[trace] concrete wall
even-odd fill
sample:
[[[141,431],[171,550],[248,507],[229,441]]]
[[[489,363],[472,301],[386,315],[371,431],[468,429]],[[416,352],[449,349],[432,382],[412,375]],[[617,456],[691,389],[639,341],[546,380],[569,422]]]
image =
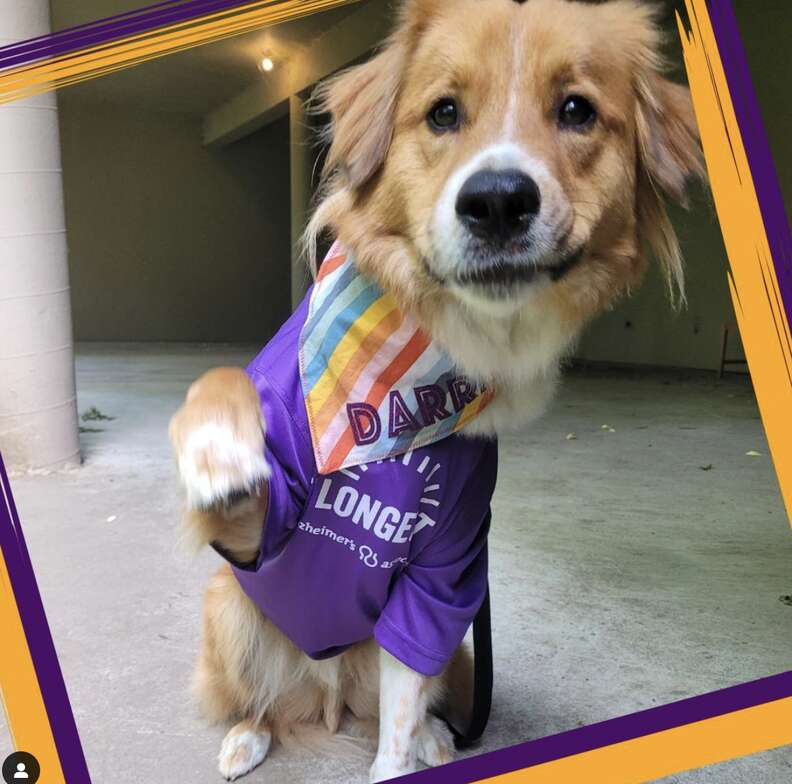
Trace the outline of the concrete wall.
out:
[[[60,98],[64,178],[75,335],[78,340],[265,341],[290,313],[290,265],[288,117],[224,148],[208,150],[201,145],[200,119],[188,116],[70,100],[66,90]]]
[[[711,198],[698,189],[689,212],[673,210],[674,222],[680,237],[686,262],[688,307],[675,313],[670,309],[663,279],[656,268],[652,268],[640,290],[592,324],[584,336],[576,353],[579,358],[599,361],[712,369],[718,367],[721,341],[721,323],[735,321],[726,275],[728,264]],[[765,125],[787,204],[792,203],[792,145],[788,140],[792,124],[792,104],[788,99],[789,85],[792,80],[792,60],[788,56],[787,32],[792,25],[792,3],[770,2],[758,4],[749,0],[736,0],[735,7]],[[738,336],[734,333],[734,341],[730,340],[729,356],[743,356]],[[680,62],[679,49],[671,53],[673,62]],[[678,72],[674,78],[684,81],[684,77]]]

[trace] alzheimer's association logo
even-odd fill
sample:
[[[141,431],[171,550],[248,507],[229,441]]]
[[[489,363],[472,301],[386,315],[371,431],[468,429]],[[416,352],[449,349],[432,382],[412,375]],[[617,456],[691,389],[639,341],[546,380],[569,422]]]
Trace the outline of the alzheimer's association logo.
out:
[[[40,767],[38,761],[32,754],[22,751],[18,751],[13,753],[4,760],[2,768],[2,775],[6,784],[36,784],[40,775]]]

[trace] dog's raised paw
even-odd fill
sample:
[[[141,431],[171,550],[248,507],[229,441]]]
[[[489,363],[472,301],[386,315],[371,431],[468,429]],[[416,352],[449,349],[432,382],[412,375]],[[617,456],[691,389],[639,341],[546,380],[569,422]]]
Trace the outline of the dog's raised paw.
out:
[[[201,424],[190,433],[179,454],[179,469],[186,491],[188,507],[192,509],[209,510],[228,507],[257,492],[270,475],[270,469],[264,456],[264,432],[249,433],[244,439],[230,427],[218,421]]]
[[[218,769],[222,776],[229,781],[235,780],[245,775],[262,763],[266,756],[271,743],[271,735],[269,731],[263,728],[254,728],[250,722],[245,721],[232,728],[226,736],[222,744],[218,759]]]

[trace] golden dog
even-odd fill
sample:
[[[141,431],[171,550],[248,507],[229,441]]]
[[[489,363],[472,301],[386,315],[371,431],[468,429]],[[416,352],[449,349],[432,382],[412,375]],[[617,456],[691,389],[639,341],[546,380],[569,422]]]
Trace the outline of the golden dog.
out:
[[[494,390],[494,400],[469,428],[473,435],[522,425],[540,412],[553,393],[561,361],[587,321],[640,281],[648,256],[655,256],[666,270],[672,292],[684,299],[682,260],[663,200],[684,201],[686,180],[703,173],[689,91],[663,77],[659,33],[652,10],[636,0],[619,0],[593,5],[567,0],[406,0],[396,31],[374,58],[335,77],[318,89],[319,106],[332,114],[324,191],[306,233],[309,253],[319,233],[328,229],[353,251],[360,271],[392,295],[468,376]],[[273,735],[287,734],[295,723],[321,722],[334,733],[345,708],[361,718],[379,718],[379,749],[370,774],[373,782],[415,770],[419,761],[433,766],[452,759],[449,735],[426,711],[444,701],[462,711],[469,698],[469,665],[461,650],[444,675],[431,679],[414,672],[368,640],[329,660],[313,661],[300,651],[248,600],[227,566],[212,579],[206,598],[203,641],[194,686],[205,713],[217,721],[236,720],[220,752],[220,772],[232,780],[263,761]],[[217,369],[196,381],[170,428],[187,499],[186,528],[198,544],[216,543],[240,563],[254,559],[258,550],[267,498],[266,430],[255,389],[240,369]],[[258,492],[239,500],[240,491]]]

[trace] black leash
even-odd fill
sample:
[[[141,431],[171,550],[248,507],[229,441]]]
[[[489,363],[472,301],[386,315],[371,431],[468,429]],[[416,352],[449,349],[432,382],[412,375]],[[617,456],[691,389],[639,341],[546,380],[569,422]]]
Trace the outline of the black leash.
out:
[[[490,603],[489,587],[487,589],[484,600],[473,622],[474,663],[473,705],[472,712],[467,728],[462,732],[453,727],[447,719],[445,720],[453,736],[456,749],[461,750],[469,748],[479,740],[485,731],[490,714],[492,698],[493,672]]]
[[[486,728],[491,710],[493,682],[493,666],[489,584],[487,586],[485,596],[473,622],[474,673],[472,712],[466,729],[462,732],[456,728],[445,717],[444,720],[453,735],[456,750],[463,750],[472,747],[482,736]],[[489,530],[491,519],[490,509],[483,524]]]

